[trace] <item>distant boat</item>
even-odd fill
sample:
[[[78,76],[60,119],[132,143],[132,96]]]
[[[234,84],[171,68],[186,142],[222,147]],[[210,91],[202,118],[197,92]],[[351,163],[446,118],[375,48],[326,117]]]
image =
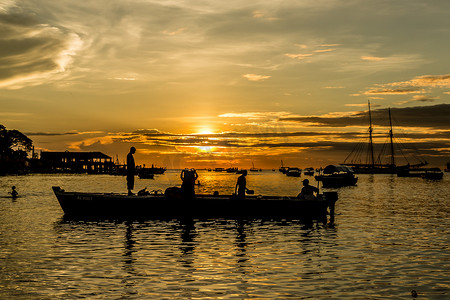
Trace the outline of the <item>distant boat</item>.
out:
[[[252,161],[252,168],[250,168],[250,171],[253,172],[258,172],[262,170],[254,167],[254,163]]]
[[[433,179],[438,180],[443,178],[443,172],[438,168],[406,168],[402,169],[399,169],[398,173],[397,174],[398,177],[421,177],[427,179]]]
[[[298,168],[294,167],[292,168],[288,168],[287,172],[286,173],[285,172],[286,176],[293,177],[300,177],[301,175],[302,170]]]
[[[443,177],[443,172],[438,168],[431,168],[431,169],[427,171],[423,174],[420,176],[424,179],[433,180],[441,180]]]
[[[314,168],[310,167],[305,169],[304,169],[303,173],[305,174],[303,175],[313,176],[315,172]]]
[[[227,173],[236,173],[238,170],[238,168],[232,167],[228,168],[226,170]]]
[[[281,159],[281,168],[280,166],[279,171],[283,173],[284,174],[287,172],[288,168],[289,167],[285,167],[283,164],[283,162]]]
[[[357,184],[358,178],[355,176],[352,168],[348,166],[340,165],[329,165],[325,167],[322,174],[315,176],[316,181],[321,181],[324,188],[334,187],[353,186]]]
[[[166,170],[166,168],[162,167],[154,167],[153,164],[151,168],[147,168],[143,167],[136,170],[138,177],[142,179],[153,179],[155,174],[161,175],[162,173],[163,175]]]
[[[144,171],[143,172],[141,168],[138,173],[138,177],[141,179],[154,179],[154,175],[156,175],[152,173],[148,173]]]
[[[428,164],[425,160],[420,158],[417,154],[413,156],[419,161],[415,164],[410,164],[404,153],[407,151],[400,149],[400,151],[407,163],[406,165],[398,166],[396,162],[392,121],[390,108],[388,108],[389,124],[390,129],[389,132],[389,143],[388,148],[385,144],[379,154],[377,159],[375,159],[374,152],[372,119],[370,107],[370,101],[368,101],[369,129],[368,128],[369,136],[369,140],[368,144],[358,143],[341,165],[352,167],[354,173],[361,174],[396,174],[399,169],[411,168],[423,166]],[[389,151],[389,163],[382,163],[381,160],[386,149]],[[363,163],[362,159],[366,159]]]

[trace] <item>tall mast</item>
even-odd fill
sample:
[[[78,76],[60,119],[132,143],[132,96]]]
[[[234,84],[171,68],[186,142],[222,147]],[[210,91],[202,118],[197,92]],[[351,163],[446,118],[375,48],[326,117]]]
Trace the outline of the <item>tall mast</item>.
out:
[[[369,146],[371,162],[372,167],[374,167],[375,162],[374,159],[373,142],[372,135],[373,130],[372,125],[371,113],[370,106],[370,100],[368,100],[369,116]]]
[[[391,113],[390,108],[388,108],[389,116],[390,129],[389,133],[390,141],[391,159],[390,162],[392,166],[395,166],[394,146],[393,143],[393,132],[392,128]]]

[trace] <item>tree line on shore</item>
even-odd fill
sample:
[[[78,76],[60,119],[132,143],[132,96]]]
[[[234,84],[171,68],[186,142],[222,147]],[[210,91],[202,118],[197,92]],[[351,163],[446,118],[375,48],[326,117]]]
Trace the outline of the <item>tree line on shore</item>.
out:
[[[0,174],[20,174],[26,172],[29,166],[30,162],[28,155],[33,149],[33,143],[31,139],[21,132],[17,130],[9,130],[4,126],[0,124]]]

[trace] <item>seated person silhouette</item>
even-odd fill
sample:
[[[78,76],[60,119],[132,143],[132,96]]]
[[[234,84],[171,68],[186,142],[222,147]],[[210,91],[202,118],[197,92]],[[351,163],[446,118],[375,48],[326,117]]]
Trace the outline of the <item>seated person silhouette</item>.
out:
[[[195,182],[198,178],[198,175],[195,169],[183,169],[180,176],[182,181],[181,190],[182,196],[187,199],[191,199],[195,198]]]
[[[319,191],[319,189],[313,186],[309,185],[309,180],[307,179],[305,179],[301,182],[303,182],[303,187],[301,191],[298,195],[297,198],[304,200],[312,200],[316,199],[314,193],[318,193]]]

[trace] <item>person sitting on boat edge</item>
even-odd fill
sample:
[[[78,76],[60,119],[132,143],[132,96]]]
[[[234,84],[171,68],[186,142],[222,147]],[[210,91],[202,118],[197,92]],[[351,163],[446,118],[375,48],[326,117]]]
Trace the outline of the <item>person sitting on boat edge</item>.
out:
[[[297,198],[304,200],[312,200],[316,199],[314,193],[318,194],[319,190],[319,189],[313,186],[309,185],[309,180],[307,179],[305,179],[302,181],[303,185],[301,192],[298,194]]]
[[[135,163],[133,155],[136,151],[136,147],[131,147],[129,152],[127,156],[127,167],[126,171],[127,177],[126,175],[128,194],[130,196],[135,194],[131,193],[134,188],[135,165]]]
[[[180,175],[182,181],[181,190],[182,196],[187,199],[193,199],[195,196],[195,182],[198,178],[198,175],[195,169],[187,169],[187,168],[183,170],[182,171]]]
[[[17,198],[18,196],[18,192],[16,191],[16,187],[14,186],[12,186],[12,188],[11,192],[7,192],[12,195],[10,196],[13,198]]]
[[[246,186],[246,180],[247,170],[243,170],[241,175],[238,177],[237,182],[235,188],[235,194],[237,194],[238,198],[243,199],[245,198],[246,191],[248,191],[247,187]]]

